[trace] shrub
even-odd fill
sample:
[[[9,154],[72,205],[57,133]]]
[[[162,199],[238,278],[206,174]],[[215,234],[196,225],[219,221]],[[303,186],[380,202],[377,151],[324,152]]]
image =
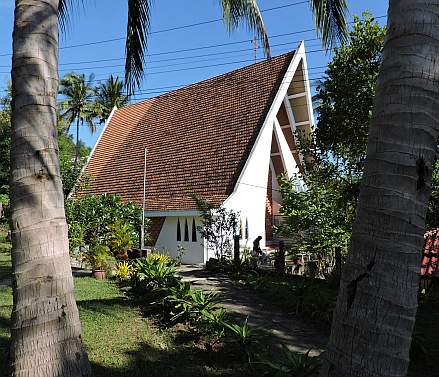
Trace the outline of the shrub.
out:
[[[114,277],[121,281],[124,281],[129,280],[134,270],[133,268],[128,262],[124,261],[125,262],[120,262],[116,264],[114,271]]]
[[[107,246],[99,244],[95,244],[90,247],[87,258],[91,265],[93,270],[106,270],[109,264],[113,258],[112,258],[110,254],[110,250]]]
[[[159,252],[155,251],[153,251],[146,259],[151,262],[156,262],[164,264],[169,266],[174,265],[175,265],[174,261],[167,255],[161,254]]]
[[[215,311],[215,306],[219,295],[215,292],[206,293],[201,290],[191,290],[189,282],[181,282],[177,286],[170,289],[170,294],[165,297],[163,301],[166,302],[171,309],[171,321],[185,322],[189,322],[193,324],[200,323],[204,321],[208,321],[216,316],[211,313]]]
[[[249,325],[248,324],[248,317],[247,317],[242,325],[237,324],[233,323],[229,323],[224,321],[221,323],[223,324],[225,328],[227,328],[232,336],[232,341],[236,341],[244,345],[250,344],[249,343],[254,340],[254,335],[253,331]]]
[[[173,287],[177,285],[180,280],[176,273],[176,267],[168,262],[164,256],[158,258],[149,256],[151,257],[136,259],[133,263],[134,272],[132,276],[133,283],[137,288],[148,289],[156,289]]]
[[[306,377],[317,376],[320,365],[318,358],[309,356],[310,350],[304,354],[291,351],[285,346],[283,346],[282,358],[277,361],[267,361],[263,362],[270,367],[275,374],[275,376],[283,377]]]
[[[128,250],[132,249],[133,245],[133,239],[132,230],[130,224],[124,219],[118,219],[109,226],[108,233],[108,245],[113,254],[116,255],[126,254]]]
[[[103,195],[88,195],[79,199],[77,198],[66,200],[65,207],[67,221],[69,225],[69,238],[72,238],[72,232],[76,227],[81,226],[83,233],[83,240],[84,244],[90,245],[97,242],[105,243],[112,247],[117,245],[111,244],[112,232],[116,231],[120,234],[114,237],[118,239],[117,243],[125,248],[130,241],[131,246],[138,243],[138,230],[141,224],[141,209],[137,207],[134,203],[129,202],[125,204],[117,195],[107,194]],[[148,219],[146,226],[150,224]],[[146,239],[149,233],[146,232]],[[71,247],[76,246],[71,243]]]

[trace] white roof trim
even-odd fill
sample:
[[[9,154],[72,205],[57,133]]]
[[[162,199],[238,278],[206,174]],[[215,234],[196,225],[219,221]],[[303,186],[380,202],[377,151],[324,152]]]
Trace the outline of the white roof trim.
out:
[[[305,60],[305,48],[303,40],[295,52],[295,53],[280,85],[275,97],[267,114],[266,118],[252,147],[251,151],[236,183],[233,191],[223,204],[226,205],[226,204],[233,194],[235,194],[241,182],[246,169],[263,132],[264,128],[269,125],[273,126],[275,119],[283,101],[287,94],[288,89],[299,65],[303,58]],[[309,91],[309,84],[305,89]],[[306,73],[305,62],[304,64],[304,69]]]
[[[76,186],[79,181],[84,173],[86,168],[88,165],[96,149],[96,148],[100,141],[103,135],[111,121],[112,118],[117,108],[118,107],[114,106],[111,112],[104,125],[104,127],[99,136],[95,144],[92,149],[92,150],[87,159],[86,163],[85,163],[71,192],[69,193],[68,198],[69,198],[74,194]]]

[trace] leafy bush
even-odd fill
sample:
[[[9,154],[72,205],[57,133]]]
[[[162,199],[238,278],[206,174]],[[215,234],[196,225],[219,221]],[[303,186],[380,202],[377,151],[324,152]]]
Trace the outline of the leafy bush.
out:
[[[200,323],[207,320],[208,321],[216,316],[212,315],[215,310],[215,306],[219,295],[215,292],[206,293],[202,290],[191,290],[189,282],[180,282],[180,284],[170,289],[170,294],[163,300],[169,304],[171,308],[171,321],[188,322],[193,323]]]
[[[113,258],[110,254],[110,250],[107,246],[99,244],[93,244],[90,248],[88,253],[87,258],[91,265],[93,270],[106,270],[110,262]]]
[[[149,257],[145,258],[136,259],[133,263],[134,272],[132,278],[134,286],[145,290],[156,289],[163,289],[176,286],[180,280],[176,272],[176,267],[164,260],[164,258]]]
[[[133,275],[134,270],[132,266],[128,262],[124,261],[125,262],[120,262],[115,265],[114,272],[114,277],[121,281],[125,281],[131,278],[132,273]]]
[[[254,333],[253,331],[248,324],[248,317],[247,317],[242,325],[237,324],[233,323],[229,323],[224,321],[222,323],[230,332],[233,338],[232,339],[244,345],[245,345],[249,344],[253,339],[254,341]]]
[[[156,251],[153,251],[146,259],[149,261],[153,262],[157,262],[162,263],[166,265],[171,266],[176,264],[170,257],[170,256],[162,254]]]
[[[65,207],[67,221],[69,225],[69,236],[71,248],[79,246],[71,241],[77,238],[73,235],[79,228],[83,234],[83,244],[90,245],[98,242],[113,247],[119,246],[127,248],[127,244],[138,244],[138,230],[141,224],[141,209],[131,202],[124,204],[118,195],[107,194],[102,195],[88,195],[79,199],[75,198],[66,200]],[[113,231],[117,231],[118,235],[112,235]],[[148,220],[145,226],[150,226]]]
[[[118,219],[109,226],[108,233],[108,245],[110,249],[114,255],[126,254],[128,250],[132,249],[133,245],[133,236],[131,227],[127,220],[123,219]]]
[[[290,351],[285,345],[283,348],[282,359],[275,361],[268,360],[263,363],[267,365],[272,369],[269,376],[284,377],[306,377],[317,376],[320,365],[318,358],[309,356],[310,350],[304,354]]]

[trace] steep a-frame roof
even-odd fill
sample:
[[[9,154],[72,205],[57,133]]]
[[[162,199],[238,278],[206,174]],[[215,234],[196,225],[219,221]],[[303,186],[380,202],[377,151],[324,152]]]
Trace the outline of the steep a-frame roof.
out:
[[[85,174],[92,176],[88,187],[74,195],[109,193],[117,193],[125,200],[132,200],[141,205],[143,198],[144,148],[148,149],[146,175],[146,211],[186,210],[197,209],[189,194],[196,194],[218,205],[233,192],[236,182],[248,157],[294,54],[292,52],[221,75],[115,111],[101,136],[85,169]]]

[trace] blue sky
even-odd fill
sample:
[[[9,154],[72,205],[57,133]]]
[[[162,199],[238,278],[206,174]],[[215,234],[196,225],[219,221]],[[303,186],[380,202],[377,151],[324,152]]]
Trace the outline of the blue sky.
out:
[[[149,40],[147,70],[141,90],[133,100],[139,100],[160,94],[175,87],[199,81],[252,63],[254,56],[251,40],[253,36],[244,26],[229,35],[221,21],[170,31],[161,32],[162,30],[184,25],[219,19],[221,15],[219,0],[161,0],[153,2],[151,29],[153,33]],[[124,37],[126,24],[126,0],[84,0],[86,7],[75,12],[70,30],[60,37],[60,75],[73,71],[88,74],[95,73],[95,80],[103,80],[111,74],[123,76],[124,40],[119,40],[85,46],[71,47],[77,45]],[[302,32],[314,28],[314,21],[308,4],[299,0],[258,0],[261,10],[282,7],[264,12],[263,16],[268,32],[271,37],[272,54],[277,55],[294,49],[301,39],[305,40],[310,78],[320,79],[324,72],[324,67],[330,58],[322,49],[315,31]],[[0,0],[0,90],[4,90],[8,81],[11,62],[13,14],[15,0]],[[351,18],[367,9],[376,17],[386,16],[388,1],[356,1],[348,0]],[[94,144],[103,126],[98,127],[96,135],[91,135],[86,128],[81,129],[81,137],[90,147]],[[258,58],[262,58],[261,50],[258,50]],[[379,23],[385,23],[385,18],[381,18]],[[207,46],[224,45],[216,47]]]

